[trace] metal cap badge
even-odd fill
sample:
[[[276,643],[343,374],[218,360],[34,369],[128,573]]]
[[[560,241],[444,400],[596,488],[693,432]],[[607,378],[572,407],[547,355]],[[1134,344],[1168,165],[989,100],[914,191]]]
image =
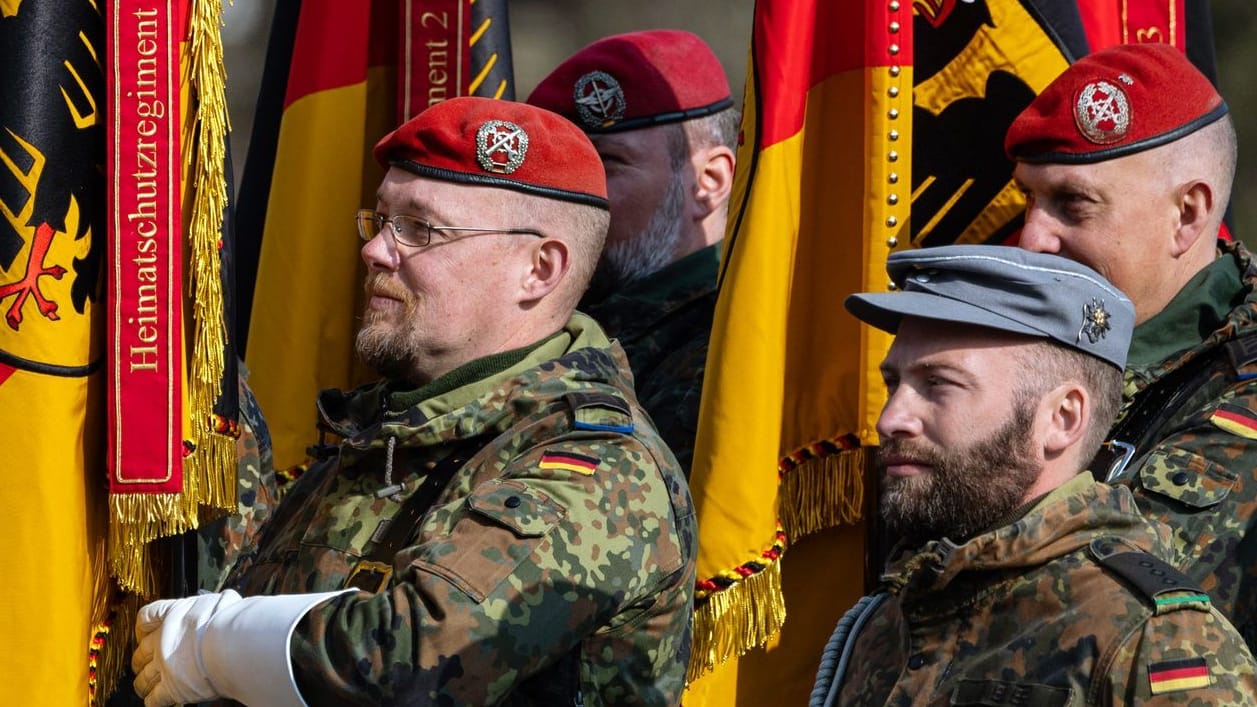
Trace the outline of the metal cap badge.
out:
[[[528,135],[521,127],[511,122],[499,120],[490,120],[481,125],[477,133],[476,140],[478,162],[485,171],[501,174],[511,174],[523,164],[529,144]]]
[[[1103,299],[1093,297],[1090,302],[1083,305],[1083,321],[1078,333],[1077,338],[1080,342],[1085,335],[1089,343],[1095,344],[1106,336],[1111,327],[1111,316],[1105,308]]]
[[[1111,144],[1120,140],[1126,135],[1131,119],[1130,105],[1125,92],[1119,87],[1105,80],[1089,83],[1080,90],[1075,102],[1075,122],[1079,130],[1086,139],[1097,144]]]
[[[614,77],[603,71],[591,71],[578,79],[574,87],[573,98],[578,116],[582,124],[588,128],[607,127],[622,119],[625,113],[626,103],[624,92],[619,83]]]

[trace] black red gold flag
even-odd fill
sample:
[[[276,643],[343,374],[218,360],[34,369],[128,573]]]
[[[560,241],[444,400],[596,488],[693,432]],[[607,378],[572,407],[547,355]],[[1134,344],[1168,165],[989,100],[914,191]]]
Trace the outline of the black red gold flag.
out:
[[[300,5],[290,56],[269,55],[268,60],[287,62],[287,78],[273,159],[247,162],[244,181],[255,184],[259,169],[271,175],[264,218],[240,224],[241,241],[260,240],[257,277],[253,285],[246,358],[252,386],[269,424],[277,470],[297,467],[305,461],[307,447],[316,441],[314,399],[321,388],[351,386],[370,375],[355,361],[352,347],[360,301],[362,273],[353,215],[358,209],[375,205],[374,192],[383,174],[370,155],[373,144],[408,115],[444,98],[473,94],[513,98],[506,2],[499,0],[376,0],[360,3],[305,2]]]

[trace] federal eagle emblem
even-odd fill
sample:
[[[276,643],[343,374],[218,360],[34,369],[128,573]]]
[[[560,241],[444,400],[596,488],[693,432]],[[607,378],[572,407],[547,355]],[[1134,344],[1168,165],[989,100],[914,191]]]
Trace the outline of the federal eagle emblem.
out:
[[[1102,300],[1093,297],[1091,302],[1083,305],[1083,320],[1077,338],[1080,342],[1085,335],[1089,343],[1094,344],[1105,337],[1111,326],[1111,316],[1105,308]]]

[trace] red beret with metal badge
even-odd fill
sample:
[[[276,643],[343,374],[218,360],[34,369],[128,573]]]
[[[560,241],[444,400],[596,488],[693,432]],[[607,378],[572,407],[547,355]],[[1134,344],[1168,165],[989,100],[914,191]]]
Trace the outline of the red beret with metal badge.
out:
[[[1009,159],[1031,163],[1087,164],[1109,160],[1163,145],[1190,134],[1224,117],[1228,107],[1210,81],[1179,50],[1164,44],[1127,44],[1100,50],[1074,63],[1050,84],[1014,121],[1006,134],[1005,149]]]
[[[570,121],[549,111],[523,103],[477,97],[457,97],[433,105],[380,140],[372,151],[377,162],[386,167],[396,167],[427,178],[468,184],[506,188],[525,193],[608,209],[605,172],[599,157],[588,137]]]
[[[544,78],[528,98],[528,103],[559,113],[591,133],[619,132],[686,120],[712,114],[734,106],[724,68],[705,42],[693,33],[677,30],[650,30],[610,36],[591,43],[570,57]]]

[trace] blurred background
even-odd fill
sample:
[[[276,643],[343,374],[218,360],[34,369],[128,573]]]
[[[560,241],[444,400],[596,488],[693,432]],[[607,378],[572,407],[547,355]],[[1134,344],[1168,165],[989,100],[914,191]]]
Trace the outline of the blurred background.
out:
[[[517,98],[523,101],[543,76],[566,56],[593,40],[609,34],[651,28],[677,28],[696,32],[712,46],[725,68],[736,98],[742,96],[754,1],[750,0],[639,0],[621,3],[607,0],[510,0],[510,20]],[[1257,84],[1248,73],[1257,67],[1257,4],[1250,0],[1214,0],[1210,3],[1214,25],[1219,87],[1231,107],[1240,141],[1239,167],[1232,202],[1235,233],[1251,246],[1257,243],[1257,123],[1251,116],[1257,108]],[[224,40],[229,108],[232,122],[232,143],[237,185],[243,168],[273,9],[273,0],[241,0],[225,8]]]

